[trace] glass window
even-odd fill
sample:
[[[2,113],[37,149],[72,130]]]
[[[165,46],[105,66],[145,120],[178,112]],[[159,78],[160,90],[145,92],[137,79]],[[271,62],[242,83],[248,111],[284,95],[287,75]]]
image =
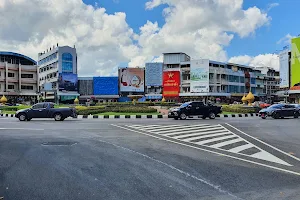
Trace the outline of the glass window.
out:
[[[9,77],[15,77],[15,74],[14,73],[10,73],[9,71],[8,76]]]
[[[65,61],[73,61],[73,58],[71,54],[69,53],[63,53],[62,56],[62,60]]]
[[[39,109],[43,108],[44,104],[45,103],[39,103],[34,105],[33,104],[32,109]]]
[[[8,85],[8,89],[14,89],[14,85]]]
[[[21,89],[28,90],[33,90],[33,86],[27,85],[21,85]]]
[[[21,74],[21,78],[33,78],[33,74]]]
[[[73,72],[73,63],[71,62],[64,62],[63,60],[62,65],[62,71],[65,72]]]

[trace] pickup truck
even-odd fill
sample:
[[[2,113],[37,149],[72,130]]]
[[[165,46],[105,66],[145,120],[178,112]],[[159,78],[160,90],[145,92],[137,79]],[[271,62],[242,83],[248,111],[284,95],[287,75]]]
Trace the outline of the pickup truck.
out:
[[[32,106],[31,108],[19,110],[17,111],[15,117],[19,119],[21,121],[29,121],[34,118],[54,118],[56,122],[57,121],[63,121],[65,118],[70,117],[76,118],[77,116],[75,108],[54,108],[54,103],[45,102],[43,103],[38,103]]]
[[[208,118],[207,117],[211,119],[215,119],[215,118],[218,114],[222,113],[222,108],[221,106],[217,106],[210,104],[205,104],[202,102],[188,102],[183,104],[178,108],[177,108],[170,110],[168,114],[169,118],[174,118],[175,120],[179,119],[184,120],[191,116],[201,116],[202,118],[203,119]]]

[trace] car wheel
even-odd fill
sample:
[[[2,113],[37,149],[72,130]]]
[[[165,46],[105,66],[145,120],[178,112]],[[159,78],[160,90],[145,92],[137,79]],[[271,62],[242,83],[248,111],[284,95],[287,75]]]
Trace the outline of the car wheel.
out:
[[[62,121],[63,118],[61,114],[60,113],[56,113],[54,116],[55,121]]]
[[[202,119],[206,119],[206,116],[202,116]]]
[[[299,118],[299,113],[297,112],[295,113],[294,114],[294,118]]]
[[[263,116],[260,118],[265,119],[266,119],[266,116]]]
[[[215,113],[211,112],[210,114],[209,112],[209,118],[211,119],[215,119],[216,117]]]
[[[21,113],[20,115],[19,113],[19,117],[18,117],[20,121],[26,121],[27,117],[26,114]]]
[[[187,115],[183,113],[181,114],[180,115],[180,119],[183,120],[187,119]]]
[[[27,121],[31,121],[32,118],[27,118]]]
[[[280,114],[276,112],[277,113],[273,113],[273,118],[275,119],[279,119],[280,118]]]

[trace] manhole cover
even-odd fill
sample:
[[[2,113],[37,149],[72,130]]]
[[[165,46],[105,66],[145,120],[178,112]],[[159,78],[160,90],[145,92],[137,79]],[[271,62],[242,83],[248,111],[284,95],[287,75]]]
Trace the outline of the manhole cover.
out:
[[[47,146],[71,146],[77,144],[77,142],[44,142],[46,143],[42,143],[42,145]]]

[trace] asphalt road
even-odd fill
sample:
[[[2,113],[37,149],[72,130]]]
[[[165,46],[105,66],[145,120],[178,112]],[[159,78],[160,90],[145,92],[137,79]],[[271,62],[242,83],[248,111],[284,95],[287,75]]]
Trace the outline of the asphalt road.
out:
[[[51,120],[35,120],[28,122],[21,122],[13,118],[0,118],[0,196],[7,200],[29,200],[42,199],[46,200],[73,199],[95,200],[104,199],[126,199],[130,200],[151,199],[168,199],[172,200],[181,199],[280,199],[300,199],[300,134],[299,127],[300,119],[264,120],[257,118],[237,118],[209,120],[197,120],[193,119],[184,121],[168,119],[145,119],[68,120],[61,122],[55,122]],[[235,137],[238,141],[247,143],[255,152],[235,153],[229,149],[225,150],[217,147],[220,143],[213,142],[209,145],[199,145],[203,140],[203,136],[214,129],[225,129],[228,133],[213,133],[222,137]],[[188,130],[191,138],[197,134],[198,144],[192,143],[187,137],[183,138],[180,133]],[[174,135],[173,126],[179,134]],[[259,154],[261,157],[250,156]],[[198,132],[203,130],[200,136]]]

